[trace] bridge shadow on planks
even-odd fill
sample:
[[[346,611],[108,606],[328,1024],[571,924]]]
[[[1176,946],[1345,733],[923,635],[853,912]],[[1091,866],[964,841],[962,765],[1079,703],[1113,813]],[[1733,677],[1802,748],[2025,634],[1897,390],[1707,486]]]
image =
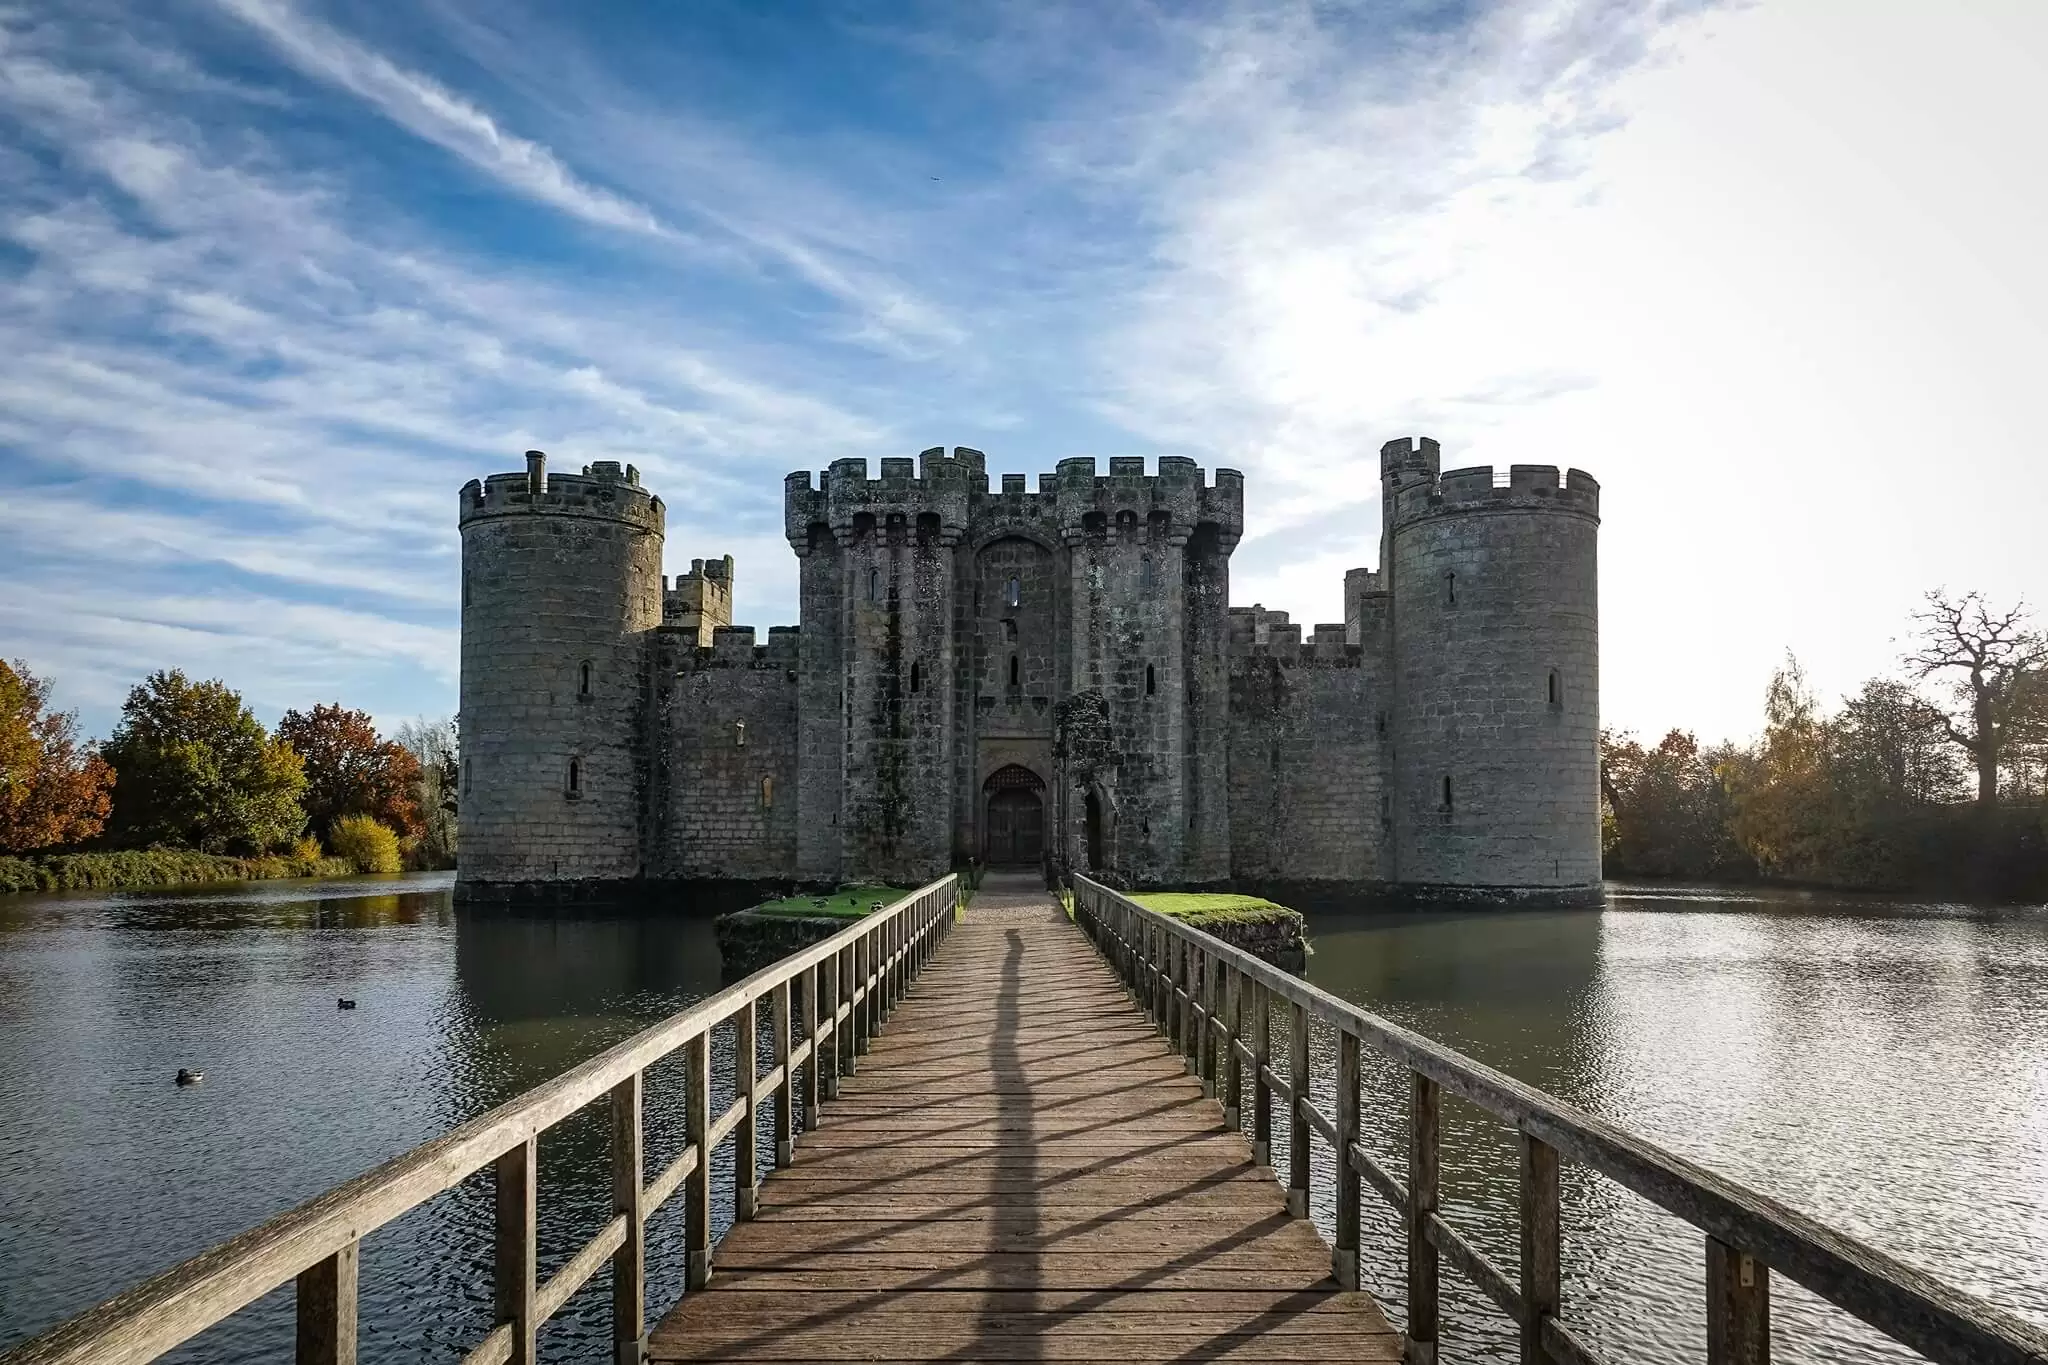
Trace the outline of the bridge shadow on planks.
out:
[[[717,1250],[711,1287],[687,1295],[650,1335],[651,1361],[1230,1361],[1239,1360],[1398,1361],[1402,1342],[1367,1295],[1338,1290],[1327,1250],[1308,1223],[1286,1217],[1282,1192],[1152,1028],[1083,938],[1040,890],[1010,894],[987,887],[823,1112],[823,1127],[802,1137],[795,1162],[763,1182],[758,1218],[735,1225]]]

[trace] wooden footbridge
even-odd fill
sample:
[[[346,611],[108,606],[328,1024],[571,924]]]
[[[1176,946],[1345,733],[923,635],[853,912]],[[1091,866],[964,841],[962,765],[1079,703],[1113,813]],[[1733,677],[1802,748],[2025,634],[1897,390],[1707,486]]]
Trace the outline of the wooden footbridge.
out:
[[[1464,1275],[1518,1327],[1524,1365],[1603,1360],[1565,1311],[1558,1198],[1560,1163],[1576,1161],[1701,1229],[1711,1362],[1768,1360],[1770,1279],[1782,1273],[1935,1361],[2048,1363],[2048,1333],[1774,1202],[1078,877],[1073,921],[1039,890],[986,885],[963,918],[950,876],[624,1042],[544,1085],[16,1348],[0,1365],[151,1361],[280,1286],[296,1282],[297,1360],[332,1365],[356,1359],[357,1256],[364,1237],[488,1167],[494,1173],[494,1324],[462,1365],[531,1364],[541,1326],[609,1265],[615,1365],[711,1360],[1012,1361],[1401,1360],[1434,1365],[1442,1267]],[[1520,1149],[1520,1266],[1499,1266],[1444,1222],[1439,1204],[1437,1117],[1446,1091],[1517,1130]],[[538,1135],[593,1104],[610,1113],[614,1215],[582,1249],[543,1280],[536,1257]],[[1406,1312],[1399,1332],[1360,1289],[1361,1199],[1370,1190],[1402,1215]],[[1361,1054],[1368,1048],[1408,1069],[1406,1153],[1374,1154],[1362,1140]],[[647,1221],[673,1198],[684,1204],[687,1290],[650,1334],[646,1306]],[[643,1104],[648,1067],[678,1053],[688,1063],[683,1149],[649,1178]],[[1306,1221],[1315,1146],[1334,1158],[1334,1247]],[[712,1152],[732,1147],[734,1226],[714,1245]],[[730,1102],[713,1112],[713,1032],[731,1036],[738,1073]],[[1276,1118],[1286,1137],[1284,1170],[1269,1170]],[[1328,1057],[1310,1050],[1311,1021],[1336,1039]]]

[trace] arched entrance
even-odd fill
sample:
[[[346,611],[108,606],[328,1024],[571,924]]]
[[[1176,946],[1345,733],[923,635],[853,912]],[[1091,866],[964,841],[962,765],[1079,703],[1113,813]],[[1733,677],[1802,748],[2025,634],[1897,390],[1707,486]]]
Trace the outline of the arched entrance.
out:
[[[1039,865],[1043,859],[1044,841],[1043,780],[1028,769],[1014,764],[999,769],[984,783],[983,861],[990,865]]]

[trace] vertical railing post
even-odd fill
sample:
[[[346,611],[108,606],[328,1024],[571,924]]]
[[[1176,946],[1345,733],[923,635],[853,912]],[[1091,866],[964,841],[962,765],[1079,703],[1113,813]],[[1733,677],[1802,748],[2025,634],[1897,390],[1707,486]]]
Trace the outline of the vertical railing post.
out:
[[[534,1365],[537,1324],[535,1320],[537,1236],[537,1139],[529,1138],[498,1158],[495,1165],[495,1217],[494,1298],[497,1321],[510,1324],[512,1335],[509,1365]]]
[[[1289,1002],[1291,1017],[1290,1039],[1289,1163],[1286,1206],[1293,1217],[1307,1217],[1310,1173],[1310,1147],[1312,1128],[1305,1115],[1310,1100],[1308,1016],[1305,1007],[1298,1003]]]
[[[1241,1129],[1242,1069],[1239,1045],[1244,1023],[1244,996],[1251,983],[1240,970],[1226,966],[1222,973],[1222,982],[1228,997],[1224,1017],[1227,1026],[1223,1031],[1225,1055],[1223,1071],[1223,1103],[1226,1125],[1233,1130]]]
[[[832,1039],[841,1076],[856,1075],[857,1065],[854,1035],[857,1024],[858,1008],[854,1001],[854,945],[849,945],[834,954],[836,983],[834,1002],[835,1013],[843,1005],[847,1011],[845,1019],[836,1024]]]
[[[770,1000],[771,1024],[774,1036],[775,1062],[783,1079],[773,1098],[773,1136],[776,1166],[782,1170],[793,1163],[794,1105],[797,1084],[792,1063],[794,1042],[792,1034],[791,987],[789,979],[785,978],[773,986]]]
[[[1438,1248],[1427,1238],[1427,1222],[1439,1209],[1439,1136],[1440,1090],[1434,1079],[1411,1071],[1409,1103],[1409,1203],[1404,1212],[1408,1292],[1407,1365],[1435,1365],[1439,1328]]]
[[[856,1009],[857,1024],[854,1039],[855,1050],[865,1056],[875,1028],[877,1000],[875,973],[876,958],[874,933],[870,930],[861,934],[856,940],[855,949],[857,988],[860,994],[860,1002]]]
[[[645,1347],[645,1226],[641,1208],[644,1168],[642,1115],[644,1074],[636,1071],[611,1091],[612,1142],[611,1149],[612,1201],[615,1214],[626,1216],[626,1239],[612,1259],[614,1365],[640,1365]]]
[[[1184,1059],[1186,1047],[1184,1030],[1185,1020],[1183,996],[1186,960],[1186,944],[1181,938],[1162,925],[1161,929],[1166,958],[1167,985],[1166,1004],[1169,1014],[1169,1031],[1176,1054]]]
[[[1333,1273],[1341,1288],[1359,1289],[1361,1270],[1361,1176],[1352,1148],[1361,1141],[1360,1100],[1361,1075],[1360,1040],[1340,1025],[1335,1076],[1334,1112],[1336,1173]]]
[[[1177,1047],[1177,1008],[1173,999],[1173,988],[1175,941],[1161,924],[1153,923],[1151,929],[1152,995],[1156,1027]]]
[[[696,1148],[697,1159],[684,1184],[686,1250],[686,1286],[691,1289],[703,1288],[711,1275],[711,1245],[710,1174],[712,1155],[709,1142],[710,1066],[710,1032],[709,1027],[685,1044],[686,1070],[685,1141]]]
[[[1769,1358],[1769,1291],[1768,1268],[1755,1258],[1708,1236],[1706,1240],[1707,1348],[1708,1365],[1767,1365]]]
[[[1521,1287],[1526,1313],[1521,1328],[1521,1365],[1549,1365],[1549,1357],[1542,1340],[1545,1319],[1557,1316],[1561,1302],[1561,1275],[1559,1158],[1556,1149],[1525,1132],[1521,1136],[1520,1187]]]
[[[736,1133],[734,1215],[736,1220],[752,1220],[757,1210],[759,1177],[757,1148],[758,1138],[758,1115],[754,1100],[754,1090],[757,1077],[757,1000],[749,999],[741,1007],[736,1017],[734,1064],[735,1099],[745,1104],[745,1115]]]
[[[1213,983],[1214,965],[1205,947],[1197,943],[1193,950],[1193,968],[1191,974],[1191,995],[1195,1007],[1193,1011],[1195,1032],[1193,1064],[1205,1097],[1213,1098],[1216,1094],[1214,1063],[1215,1013]]]
[[[1254,1164],[1263,1167],[1271,1166],[1272,1109],[1272,1093],[1267,1074],[1272,1064],[1270,993],[1263,982],[1252,984],[1253,1032],[1253,1124],[1252,1143]]]
[[[807,987],[818,992],[819,1006],[812,1016],[822,1028],[829,1022],[831,1027],[829,1043],[814,1043],[814,1063],[820,1067],[819,1093],[822,1100],[838,1098],[841,1067],[841,1037],[843,1030],[837,1019],[837,1010],[842,997],[842,987],[836,955],[829,963],[820,963],[812,968],[807,979]]]
[[[821,1017],[821,971],[815,963],[807,971],[804,981],[804,1037],[811,1041],[811,1052],[803,1070],[803,1132],[815,1131],[821,1124],[822,1075],[821,1054],[824,1046],[818,1039]]]
[[[1223,1022],[1223,964],[1206,948],[1202,948],[1202,1083],[1202,1093],[1215,1100],[1223,1091],[1223,1050],[1216,1044],[1224,1030],[1216,1026]]]
[[[296,1281],[296,1365],[354,1365],[357,1354],[359,1242],[353,1242],[299,1274]]]

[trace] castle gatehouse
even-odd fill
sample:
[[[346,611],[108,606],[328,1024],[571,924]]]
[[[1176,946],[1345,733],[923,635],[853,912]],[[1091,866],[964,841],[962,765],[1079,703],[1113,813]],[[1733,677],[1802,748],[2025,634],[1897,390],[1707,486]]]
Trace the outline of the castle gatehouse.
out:
[[[1581,471],[1529,465],[1442,471],[1435,440],[1390,441],[1381,451],[1383,510],[1377,566],[1345,575],[1345,621],[1304,630],[1281,611],[1230,605],[1229,558],[1243,531],[1243,476],[1183,459],[1065,459],[1030,490],[1021,474],[991,482],[979,450],[882,459],[878,479],[859,458],[785,479],[785,533],[800,565],[800,625],[732,626],[733,559],[699,560],[671,581],[662,574],[663,508],[632,467],[605,462],[550,475],[544,456],[461,489],[461,894],[479,898],[599,894],[629,883],[762,881],[922,883],[966,862],[1076,870],[1128,887],[1310,887],[1563,904],[1599,897],[1597,584],[1598,483]]]

